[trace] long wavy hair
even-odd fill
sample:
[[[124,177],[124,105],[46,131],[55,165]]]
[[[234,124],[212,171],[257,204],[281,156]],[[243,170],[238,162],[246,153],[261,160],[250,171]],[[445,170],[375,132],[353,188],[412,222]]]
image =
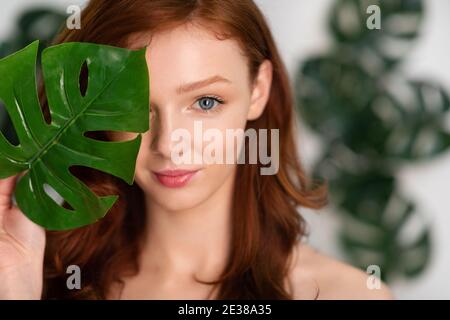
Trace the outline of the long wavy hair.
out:
[[[188,23],[196,23],[214,31],[218,39],[233,39],[239,43],[248,60],[251,79],[255,78],[260,64],[267,58],[273,63],[273,77],[270,97],[261,118],[247,123],[247,128],[262,129],[279,129],[279,172],[275,175],[259,175],[260,164],[238,164],[233,198],[231,249],[226,266],[220,277],[211,283],[217,290],[217,299],[291,299],[291,289],[285,287],[285,281],[294,246],[306,233],[305,222],[298,211],[299,207],[318,209],[327,204],[327,185],[307,177],[299,160],[295,141],[296,127],[293,98],[288,76],[265,18],[252,0],[91,0],[81,13],[81,29],[63,29],[54,42],[88,42],[129,48],[131,35],[151,34]],[[123,277],[139,273],[139,255],[143,247],[146,221],[146,213],[143,191],[136,183],[130,186],[116,178],[98,171],[83,167],[71,167],[71,172],[99,195],[119,194],[120,198],[106,216],[94,224],[69,231],[47,232],[44,274],[44,299],[106,299],[113,284],[123,285]],[[66,286],[66,268],[70,265],[78,265],[82,271],[82,289],[69,291]],[[51,121],[43,86],[40,87],[41,102],[47,123]],[[93,138],[107,141],[112,139],[107,132],[95,132],[88,135]],[[80,76],[81,87],[86,86],[86,69]]]

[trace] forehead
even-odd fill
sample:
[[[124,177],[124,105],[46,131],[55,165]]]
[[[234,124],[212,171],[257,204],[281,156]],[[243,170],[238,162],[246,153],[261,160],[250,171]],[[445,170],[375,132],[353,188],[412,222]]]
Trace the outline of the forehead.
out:
[[[237,41],[231,38],[227,39],[218,39],[214,33],[209,31],[204,28],[193,25],[182,25],[169,30],[159,32],[151,36],[151,41],[147,41],[147,49],[146,56],[152,82],[160,88],[177,86],[183,83],[188,83],[197,81],[213,76],[219,75],[238,85],[245,85],[248,81],[248,62]]]

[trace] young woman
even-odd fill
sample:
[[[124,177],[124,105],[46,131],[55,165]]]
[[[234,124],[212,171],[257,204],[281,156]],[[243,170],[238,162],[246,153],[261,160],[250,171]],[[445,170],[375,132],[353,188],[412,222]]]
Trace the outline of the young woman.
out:
[[[314,184],[305,175],[298,160],[295,138],[293,101],[288,77],[264,17],[252,0],[91,0],[82,13],[80,30],[64,30],[56,42],[84,41],[136,49],[145,47],[150,77],[151,130],[144,134],[136,166],[135,184],[131,187],[103,173],[79,167],[72,171],[99,195],[120,194],[120,200],[103,219],[92,225],[70,231],[45,233],[43,229],[29,221],[11,201],[17,177],[0,180],[0,298],[149,299],[354,299],[391,298],[388,289],[370,290],[366,284],[368,275],[352,267],[322,255],[300,242],[305,234],[305,224],[297,209],[301,207],[319,209],[326,204],[326,186]],[[175,165],[172,155],[174,144],[170,134],[180,127],[193,134],[195,124],[200,122],[204,130],[214,128],[225,134],[226,129],[279,129],[279,164],[276,174],[261,175],[261,163],[234,164],[200,163]],[[67,267],[75,264],[81,268],[82,289],[69,290],[66,285]],[[107,140],[131,139],[134,134],[122,132],[98,132],[90,134],[92,138]],[[43,96],[42,103],[46,120],[50,121],[47,103]],[[203,146],[192,149],[192,153],[201,153]],[[80,84],[86,85],[85,71]]]

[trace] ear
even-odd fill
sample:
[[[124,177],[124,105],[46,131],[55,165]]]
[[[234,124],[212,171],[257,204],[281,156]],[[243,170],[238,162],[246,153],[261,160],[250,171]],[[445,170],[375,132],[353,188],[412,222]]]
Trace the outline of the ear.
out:
[[[247,117],[247,120],[255,120],[260,117],[264,110],[268,101],[270,95],[272,82],[273,68],[272,64],[270,60],[265,60],[260,66],[258,72],[253,84],[251,99],[251,103]]]

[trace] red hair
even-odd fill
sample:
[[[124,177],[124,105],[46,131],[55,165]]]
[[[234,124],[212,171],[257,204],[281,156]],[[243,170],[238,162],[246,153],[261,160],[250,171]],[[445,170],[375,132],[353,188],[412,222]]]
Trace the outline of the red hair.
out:
[[[292,251],[298,241],[305,233],[305,222],[297,210],[298,206],[316,209],[323,207],[327,202],[327,188],[325,184],[316,184],[306,177],[298,158],[295,141],[295,121],[294,104],[288,76],[268,26],[261,12],[252,0],[91,0],[82,13],[82,25],[80,30],[64,30],[58,37],[55,43],[78,41],[128,47],[130,36],[142,33],[152,34],[159,31],[188,23],[198,23],[214,31],[219,39],[234,39],[239,43],[248,60],[251,79],[255,78],[260,65],[266,58],[273,63],[273,78],[269,101],[261,117],[254,121],[248,122],[247,127],[257,129],[279,129],[280,149],[279,170],[276,175],[263,176],[259,174],[260,164],[238,165],[233,198],[231,252],[223,274],[214,282],[218,287],[218,299],[287,299],[292,298],[284,284]],[[70,231],[48,232],[45,265],[44,298],[57,298],[105,299],[112,285],[119,283],[124,276],[136,274],[139,270],[138,258],[144,239],[146,220],[143,192],[137,184],[130,186],[114,177],[83,167],[75,167],[70,170],[99,195],[120,194],[120,199],[103,219],[92,225]],[[82,290],[68,290],[66,286],[66,268],[74,263],[82,269]],[[42,94],[41,99],[47,121],[50,121],[46,99]],[[95,139],[110,140],[108,133],[92,133]]]

